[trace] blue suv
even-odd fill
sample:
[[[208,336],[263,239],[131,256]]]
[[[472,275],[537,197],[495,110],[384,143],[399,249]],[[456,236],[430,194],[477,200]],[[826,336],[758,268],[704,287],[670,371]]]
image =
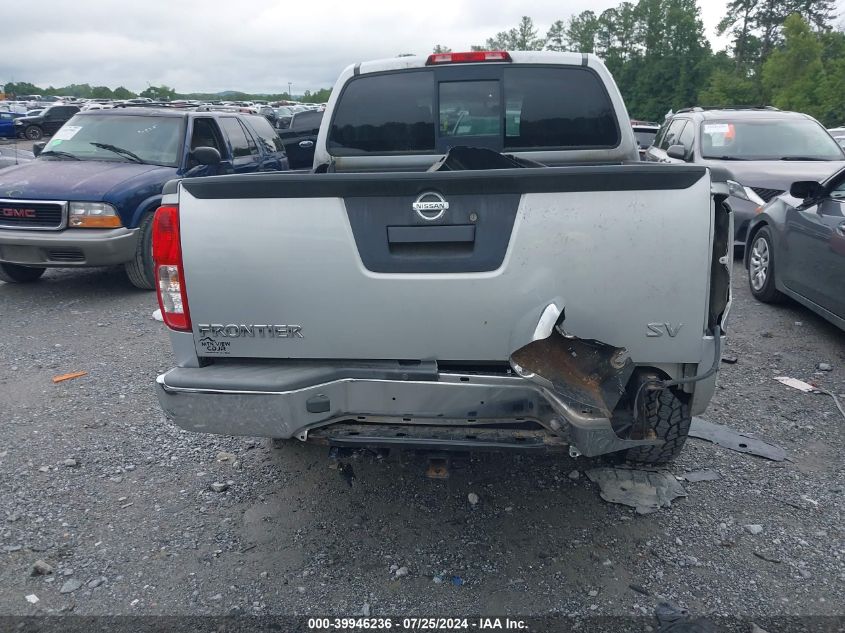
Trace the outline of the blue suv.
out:
[[[231,112],[204,112],[138,107],[79,112],[55,133],[47,145],[36,146],[37,160],[0,171],[0,281],[19,283],[37,281],[48,267],[84,267],[123,264],[131,283],[141,289],[154,289],[151,238],[151,219],[160,202],[163,185],[171,179],[223,174],[288,170],[288,163],[281,140],[265,117]]]

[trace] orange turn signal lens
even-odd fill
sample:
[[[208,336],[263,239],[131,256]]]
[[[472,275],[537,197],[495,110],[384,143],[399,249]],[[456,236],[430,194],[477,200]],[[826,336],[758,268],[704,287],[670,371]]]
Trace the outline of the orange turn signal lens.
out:
[[[119,217],[115,216],[90,216],[85,215],[81,216],[74,216],[70,218],[69,226],[75,228],[120,228],[122,224]]]

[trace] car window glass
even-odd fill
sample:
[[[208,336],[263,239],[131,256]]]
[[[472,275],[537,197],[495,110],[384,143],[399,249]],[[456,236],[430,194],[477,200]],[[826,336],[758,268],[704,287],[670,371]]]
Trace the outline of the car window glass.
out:
[[[709,120],[701,124],[701,155],[706,158],[719,158],[753,160],[807,159],[812,160],[841,160],[845,159],[842,149],[819,123],[810,119],[777,117],[767,117],[759,119]]]
[[[293,118],[291,122],[291,129],[296,132],[314,131],[318,130],[324,113],[312,111],[308,112],[297,113]]]
[[[266,152],[271,153],[279,151],[284,151],[284,145],[273,127],[265,117],[261,116],[250,115],[246,117],[257,136],[258,142],[262,144]]]
[[[679,138],[686,121],[683,119],[675,119],[669,126],[664,137],[660,145],[660,148],[665,150],[672,146],[672,145],[679,144]]]
[[[500,91],[498,81],[465,81],[463,82],[442,82],[439,86],[439,133],[441,137],[466,136],[501,136]]]
[[[231,145],[234,158],[249,156],[252,154],[250,143],[243,128],[236,118],[230,117],[224,117],[219,120],[221,125],[229,139]]]
[[[212,147],[218,150],[223,157],[227,154],[223,148],[216,125],[214,124],[213,120],[205,118],[199,118],[194,121],[191,142],[191,150],[201,147]]]
[[[666,121],[660,128],[653,142],[653,146],[658,147],[662,147],[662,141],[667,131],[671,121]]]
[[[680,135],[678,141],[684,148],[687,153],[692,152],[695,135],[695,126],[691,123],[686,125]]]
[[[585,68],[537,68],[516,66],[504,68],[505,135],[504,148],[535,148],[616,147],[620,141],[620,133],[612,104],[601,80],[594,72]]]
[[[250,131],[242,121],[238,121],[239,125],[241,125],[244,134],[246,138],[250,153],[254,158],[258,158],[260,154],[256,143]]]
[[[845,173],[840,178],[838,183],[834,185],[830,193],[830,197],[840,200],[841,199],[845,199]]]
[[[330,128],[328,147],[334,155],[351,155],[372,152],[433,152],[435,147],[433,106],[434,96],[434,78],[430,69],[420,71],[364,76],[351,80],[342,93]]]

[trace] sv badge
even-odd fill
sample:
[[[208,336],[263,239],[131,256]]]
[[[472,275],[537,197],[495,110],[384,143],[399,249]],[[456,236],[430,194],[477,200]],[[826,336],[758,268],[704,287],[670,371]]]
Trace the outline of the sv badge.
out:
[[[647,337],[660,337],[666,334],[671,338],[676,337],[683,326],[683,323],[679,323],[676,327],[670,323],[649,323],[647,326]]]

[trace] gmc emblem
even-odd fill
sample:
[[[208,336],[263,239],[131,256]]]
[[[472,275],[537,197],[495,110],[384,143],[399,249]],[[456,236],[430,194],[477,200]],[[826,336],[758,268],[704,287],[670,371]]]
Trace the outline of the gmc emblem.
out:
[[[0,208],[0,216],[11,218],[25,218],[36,219],[36,210],[29,208],[20,209],[16,208]]]

